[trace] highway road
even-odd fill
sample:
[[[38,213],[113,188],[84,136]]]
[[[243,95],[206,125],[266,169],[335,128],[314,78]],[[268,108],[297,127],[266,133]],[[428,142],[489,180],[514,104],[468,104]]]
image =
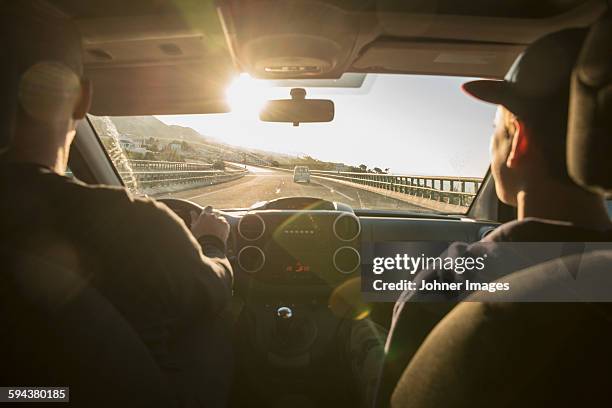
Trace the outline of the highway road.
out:
[[[431,212],[431,210],[381,195],[327,180],[312,178],[310,184],[293,182],[292,173],[257,167],[246,166],[250,173],[240,179],[225,183],[167,194],[162,196],[187,199],[203,206],[208,205],[221,209],[234,208],[246,208],[257,202],[283,197],[298,196],[307,196],[320,198],[331,201],[342,202],[354,208],[383,209],[398,209],[408,211],[422,211]]]

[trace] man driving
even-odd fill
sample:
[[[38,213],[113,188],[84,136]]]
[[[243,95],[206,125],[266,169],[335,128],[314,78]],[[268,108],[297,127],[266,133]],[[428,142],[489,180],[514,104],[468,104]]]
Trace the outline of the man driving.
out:
[[[180,406],[222,406],[226,404],[232,363],[227,313],[232,293],[232,270],[224,252],[230,226],[223,217],[209,209],[196,217],[190,232],[181,220],[166,207],[150,199],[133,196],[123,188],[87,185],[65,176],[71,144],[75,138],[77,121],[85,119],[92,96],[91,84],[84,78],[81,57],[81,41],[77,31],[66,18],[41,6],[6,4],[1,4],[2,72],[4,106],[17,106],[2,113],[6,116],[2,137],[6,142],[0,148],[0,224],[2,247],[43,259],[54,266],[79,272],[106,297],[133,327],[165,375]]]
[[[488,235],[480,242],[472,244],[456,243],[450,246],[444,257],[488,256],[490,261],[496,257],[492,243],[509,242],[592,242],[612,240],[612,227],[603,195],[584,190],[573,182],[568,175],[566,165],[566,138],[568,105],[571,73],[586,33],[585,29],[566,29],[543,37],[531,44],[516,61],[503,81],[481,80],[466,83],[462,87],[467,93],[483,101],[499,105],[495,121],[495,128],[491,141],[491,173],[495,182],[496,192],[501,202],[517,208],[517,219],[502,225]],[[462,293],[449,302],[443,293],[404,292],[395,306],[391,330],[386,343],[386,362],[380,382],[379,401],[384,405],[403,370],[425,338],[438,322],[455,306],[455,302],[469,293]],[[451,271],[423,270],[414,277],[419,287],[422,281],[453,282],[478,281],[478,276],[473,273],[457,274]],[[547,259],[530,259],[518,267],[506,269],[507,274]]]

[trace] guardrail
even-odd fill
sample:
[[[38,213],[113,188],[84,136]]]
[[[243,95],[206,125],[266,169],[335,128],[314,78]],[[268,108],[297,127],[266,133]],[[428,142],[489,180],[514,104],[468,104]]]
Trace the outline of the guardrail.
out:
[[[212,164],[206,163],[197,163],[177,162],[165,161],[143,160],[129,160],[129,163],[133,171],[188,171],[193,170],[197,171],[202,170],[212,170]]]
[[[246,175],[247,171],[243,169],[237,169],[213,170],[212,165],[204,163],[196,163],[174,162],[142,160],[129,160],[130,170],[119,171],[120,176],[125,179],[133,178],[140,192],[146,191],[154,195],[186,188],[193,188],[206,186],[231,181]]]
[[[468,207],[471,203],[483,181],[481,178],[465,177],[433,176],[420,176],[351,172],[344,172],[311,170],[311,175],[335,179],[402,194],[409,196],[419,197],[444,203]]]

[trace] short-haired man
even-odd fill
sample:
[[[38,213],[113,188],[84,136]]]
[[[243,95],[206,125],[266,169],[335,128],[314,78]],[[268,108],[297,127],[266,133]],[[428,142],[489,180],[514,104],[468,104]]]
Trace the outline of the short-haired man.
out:
[[[65,19],[41,8],[45,3],[3,2],[0,6],[0,34],[2,38],[2,72],[4,106],[17,106],[11,113],[3,112],[4,118],[2,140],[7,141],[0,151],[0,242],[4,250],[19,251],[63,268],[81,273],[101,294],[105,296],[134,328],[167,378],[180,406],[225,406],[228,397],[231,369],[231,339],[224,328],[232,292],[232,271],[224,253],[229,230],[227,222],[216,213],[207,212],[196,218],[191,233],[181,220],[166,207],[149,199],[134,197],[122,188],[90,186],[64,176],[77,122],[85,117],[91,100],[91,85],[82,76],[81,41],[76,29]]]

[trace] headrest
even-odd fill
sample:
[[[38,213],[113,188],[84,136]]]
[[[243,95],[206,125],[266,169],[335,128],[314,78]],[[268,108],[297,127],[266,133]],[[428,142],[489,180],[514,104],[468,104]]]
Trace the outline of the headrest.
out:
[[[575,182],[587,189],[599,192],[612,192],[612,12],[609,12],[593,25],[585,41],[578,61],[573,73],[571,88],[567,142],[567,162],[569,174]]]

